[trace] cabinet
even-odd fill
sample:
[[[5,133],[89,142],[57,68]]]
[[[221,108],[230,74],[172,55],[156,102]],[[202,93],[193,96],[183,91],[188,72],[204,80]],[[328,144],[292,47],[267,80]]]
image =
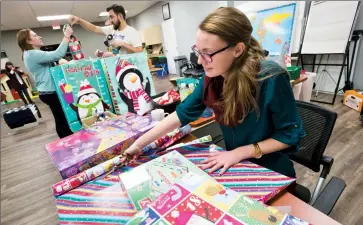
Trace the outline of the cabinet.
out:
[[[156,25],[149,27],[145,29],[144,30],[142,33],[142,38],[143,42],[147,45],[151,45],[160,44],[163,42],[162,36],[163,38],[162,33],[161,26],[159,25]]]

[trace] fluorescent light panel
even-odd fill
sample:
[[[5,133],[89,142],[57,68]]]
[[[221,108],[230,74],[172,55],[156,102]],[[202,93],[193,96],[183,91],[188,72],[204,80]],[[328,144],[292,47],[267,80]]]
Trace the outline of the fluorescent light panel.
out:
[[[104,11],[106,12],[101,12],[99,15],[99,17],[104,17],[109,16],[108,12]],[[125,14],[126,13],[129,11],[125,10]]]
[[[47,21],[58,20],[62,20],[69,19],[67,18],[71,15],[57,15],[53,16],[43,16],[37,17],[38,21]]]

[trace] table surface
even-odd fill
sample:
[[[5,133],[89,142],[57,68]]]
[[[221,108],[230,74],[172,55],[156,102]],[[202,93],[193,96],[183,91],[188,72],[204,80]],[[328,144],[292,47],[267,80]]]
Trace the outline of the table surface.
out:
[[[163,68],[152,68],[151,67],[150,72],[154,72],[163,70]]]
[[[336,225],[341,225],[341,224],[309,205],[304,202],[288,192],[284,191],[269,202],[271,206],[290,206],[292,211],[288,213],[291,215],[315,225],[323,224]],[[183,139],[182,142],[186,143],[196,139],[196,137],[190,134]]]

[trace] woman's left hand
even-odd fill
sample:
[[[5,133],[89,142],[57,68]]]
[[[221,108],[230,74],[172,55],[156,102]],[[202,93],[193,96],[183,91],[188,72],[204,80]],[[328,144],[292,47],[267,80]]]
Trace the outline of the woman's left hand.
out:
[[[247,158],[247,157],[240,153],[244,150],[240,149],[234,149],[236,150],[229,151],[225,151],[221,152],[211,153],[208,159],[202,161],[201,164],[201,169],[205,170],[211,168],[209,172],[208,173],[210,174],[216,171],[221,168],[222,168],[220,175],[224,173],[232,166]]]

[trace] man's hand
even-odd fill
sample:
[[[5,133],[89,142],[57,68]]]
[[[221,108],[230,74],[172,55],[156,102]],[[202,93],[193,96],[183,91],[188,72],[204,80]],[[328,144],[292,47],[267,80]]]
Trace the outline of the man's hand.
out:
[[[68,21],[71,26],[75,24],[78,24],[80,19],[79,17],[72,15],[71,14],[68,18]]]
[[[121,40],[117,40],[113,39],[114,40],[110,41],[110,45],[113,47],[117,48],[118,47],[123,47],[124,46],[126,42],[125,42]]]
[[[115,55],[111,52],[104,52],[102,56],[102,58],[105,58],[114,56]]]

